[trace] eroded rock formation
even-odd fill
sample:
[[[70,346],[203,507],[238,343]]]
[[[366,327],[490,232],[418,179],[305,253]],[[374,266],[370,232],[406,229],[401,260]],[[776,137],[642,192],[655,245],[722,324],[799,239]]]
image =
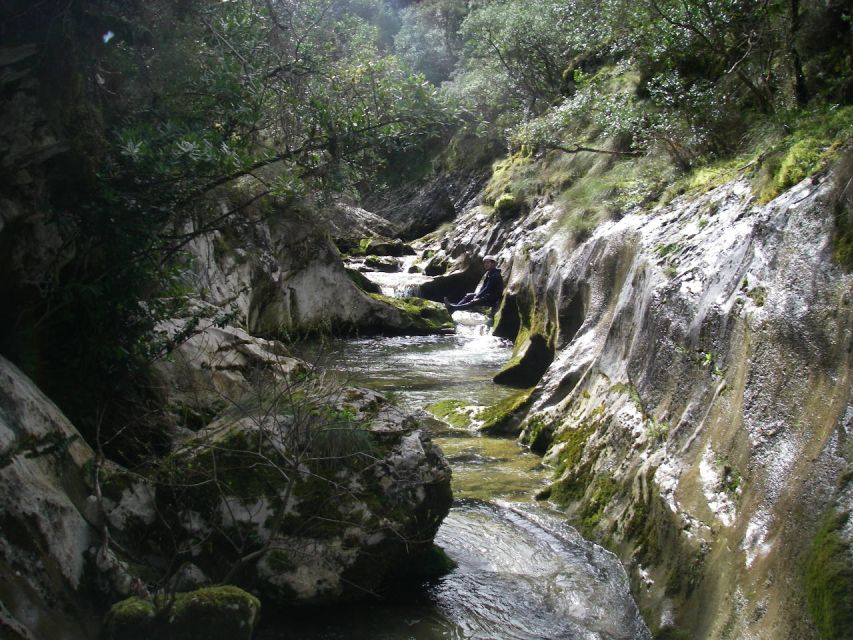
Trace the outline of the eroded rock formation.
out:
[[[851,215],[850,158],[828,173],[805,181],[764,206],[756,205],[747,182],[733,182],[701,196],[682,197],[651,211],[638,210],[603,225],[581,244],[560,221],[560,210],[544,202],[520,219],[500,221],[478,206],[467,213],[454,230],[430,246],[442,255],[442,247],[474,247],[479,252],[498,253],[509,281],[495,331],[516,338],[516,368],[537,343],[541,378],[522,411],[521,438],[555,466],[554,484],[542,495],[563,507],[572,523],[618,552],[630,570],[636,594],[653,627],[675,626],[698,638],[835,638],[839,618],[822,610],[835,598],[835,611],[849,610],[848,594],[830,575],[849,564],[851,488],[850,483],[851,375],[853,371],[853,279],[831,260],[836,215]],[[829,545],[836,550],[834,559],[818,550]]]

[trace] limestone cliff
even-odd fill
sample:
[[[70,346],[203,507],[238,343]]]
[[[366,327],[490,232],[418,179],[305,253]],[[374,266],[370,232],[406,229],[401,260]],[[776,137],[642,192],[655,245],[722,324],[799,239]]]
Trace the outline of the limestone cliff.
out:
[[[501,221],[484,206],[468,210],[450,233],[429,245],[441,256],[449,246],[472,255],[496,252],[508,277],[507,293],[495,330],[516,340],[516,358],[508,365],[519,385],[536,387],[519,416],[521,438],[555,467],[553,485],[541,495],[564,508],[571,522],[619,553],[629,570],[639,602],[653,628],[676,627],[692,638],[839,638],[849,631],[850,597],[851,488],[850,484],[853,351],[853,278],[831,260],[836,216],[850,216],[852,163],[848,157],[828,172],[804,181],[766,205],[757,205],[746,181],[736,181],[699,196],[683,196],[651,210],[634,210],[599,227],[582,243],[562,221],[560,209],[544,202],[522,217]],[[455,258],[461,268],[469,262],[465,256]]]

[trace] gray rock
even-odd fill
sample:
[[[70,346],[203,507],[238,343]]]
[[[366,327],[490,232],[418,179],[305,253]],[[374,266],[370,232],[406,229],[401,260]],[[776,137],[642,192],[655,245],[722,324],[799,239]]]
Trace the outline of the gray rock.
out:
[[[18,636],[70,640],[95,637],[96,623],[91,605],[80,600],[79,593],[90,587],[86,573],[91,568],[86,559],[90,548],[100,543],[99,534],[84,516],[88,491],[85,470],[93,458],[93,452],[59,410],[12,364],[0,356],[0,519],[4,533],[0,539],[0,599],[3,603],[4,628],[19,629]]]
[[[694,198],[681,198],[652,211],[629,211],[597,228],[583,243],[560,223],[561,209],[542,203],[516,222],[490,220],[478,206],[463,212],[453,229],[430,239],[422,248],[498,254],[509,292],[498,323],[504,335],[515,337],[519,356],[529,335],[539,334],[555,347],[554,359],[518,417],[525,420],[522,440],[547,454],[545,460],[563,471],[541,498],[550,498],[591,536],[609,540],[627,566],[640,605],[653,621],[677,625],[705,637],[816,637],[800,580],[778,580],[811,557],[834,513],[849,511],[849,495],[837,489],[851,463],[849,450],[840,445],[850,434],[853,326],[852,277],[831,261],[835,216],[848,205],[852,161],[848,157],[824,177],[809,178],[765,206],[755,205],[749,184],[738,180]],[[833,530],[844,547],[853,539],[849,518]]]
[[[281,604],[321,602],[358,598],[378,588],[389,571],[429,545],[451,504],[449,466],[428,436],[375,392],[346,389],[322,389],[309,382],[272,402],[258,399],[263,411],[241,416],[230,412],[186,441],[163,464],[157,501],[169,519],[169,530],[203,574],[256,590],[267,600]],[[257,408],[258,402],[243,405]]]

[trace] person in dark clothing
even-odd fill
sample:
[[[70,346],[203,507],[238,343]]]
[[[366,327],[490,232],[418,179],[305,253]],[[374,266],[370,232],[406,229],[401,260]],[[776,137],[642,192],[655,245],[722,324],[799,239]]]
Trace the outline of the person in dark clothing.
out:
[[[504,286],[500,270],[496,266],[496,260],[494,256],[488,255],[483,258],[483,262],[486,272],[475,292],[466,294],[463,298],[456,303],[450,303],[448,299],[444,298],[444,305],[450,313],[459,310],[464,310],[476,307],[493,307],[497,305],[502,295]]]

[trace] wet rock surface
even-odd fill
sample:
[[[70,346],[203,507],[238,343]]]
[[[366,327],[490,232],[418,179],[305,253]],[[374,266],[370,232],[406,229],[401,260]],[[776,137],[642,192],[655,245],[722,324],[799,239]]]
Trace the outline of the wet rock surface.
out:
[[[560,471],[542,497],[553,501],[588,535],[608,543],[627,564],[634,591],[654,628],[673,626],[701,638],[748,637],[819,638],[810,618],[817,591],[804,577],[780,582],[773,576],[802,572],[835,514],[848,510],[838,506],[851,456],[843,444],[851,427],[851,342],[853,282],[830,258],[836,211],[845,206],[850,163],[841,162],[827,175],[803,182],[765,206],[755,204],[748,183],[737,181],[700,196],[683,197],[650,212],[638,210],[601,226],[582,244],[560,222],[559,209],[544,202],[516,221],[501,221],[479,206],[464,212],[453,229],[415,246],[451,260],[454,252],[496,253],[507,280],[507,294],[495,330],[516,340],[515,359],[523,355],[532,335],[541,334],[554,355],[521,415],[521,437]],[[833,530],[849,549],[850,524]]]

